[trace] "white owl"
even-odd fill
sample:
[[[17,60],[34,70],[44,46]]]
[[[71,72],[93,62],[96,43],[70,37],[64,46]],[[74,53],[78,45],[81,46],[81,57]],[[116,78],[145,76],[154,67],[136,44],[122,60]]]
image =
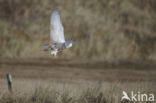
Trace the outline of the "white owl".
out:
[[[71,40],[65,40],[64,35],[64,30],[61,20],[59,12],[56,10],[54,10],[51,15],[50,22],[50,35],[51,43],[49,44],[45,44],[44,46],[44,50],[46,51],[50,49],[51,50],[51,54],[54,56],[56,56],[58,51],[64,50],[64,49],[72,47],[73,43],[73,41]]]

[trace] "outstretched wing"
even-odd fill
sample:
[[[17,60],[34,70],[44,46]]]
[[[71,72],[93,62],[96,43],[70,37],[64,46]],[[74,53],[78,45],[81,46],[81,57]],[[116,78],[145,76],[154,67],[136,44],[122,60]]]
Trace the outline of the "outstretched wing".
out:
[[[64,35],[64,30],[61,20],[59,13],[57,10],[54,10],[51,15],[50,26],[50,34],[51,42],[54,43],[64,43],[65,42]]]
[[[124,91],[123,90],[123,95],[126,96],[127,96],[127,93]]]

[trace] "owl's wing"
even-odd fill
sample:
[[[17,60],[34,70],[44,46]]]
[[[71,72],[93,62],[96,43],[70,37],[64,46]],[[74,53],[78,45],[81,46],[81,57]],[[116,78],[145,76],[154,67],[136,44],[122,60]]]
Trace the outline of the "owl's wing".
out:
[[[127,96],[127,93],[124,91],[123,90],[123,95],[126,96]]]
[[[50,26],[50,34],[51,42],[54,43],[64,43],[65,42],[64,35],[64,30],[61,20],[59,13],[57,10],[54,10],[51,15]]]

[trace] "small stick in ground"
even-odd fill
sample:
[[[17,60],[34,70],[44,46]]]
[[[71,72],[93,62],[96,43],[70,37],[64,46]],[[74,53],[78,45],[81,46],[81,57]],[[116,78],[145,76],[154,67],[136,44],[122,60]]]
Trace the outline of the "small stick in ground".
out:
[[[11,74],[8,73],[6,76],[7,76],[8,88],[9,92],[13,93],[12,92],[12,79]]]

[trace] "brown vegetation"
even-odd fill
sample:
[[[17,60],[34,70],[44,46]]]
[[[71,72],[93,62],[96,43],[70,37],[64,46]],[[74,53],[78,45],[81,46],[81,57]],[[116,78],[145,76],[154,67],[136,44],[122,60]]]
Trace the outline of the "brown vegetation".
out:
[[[156,97],[156,72],[155,68],[156,52],[156,0],[63,0],[0,0],[0,77],[0,103],[120,103],[123,89],[129,93],[131,90],[140,91],[144,93],[154,93]],[[50,42],[49,35],[49,25],[50,14],[54,9],[58,9],[61,13],[63,23],[65,30],[65,35],[66,39],[72,39],[75,41],[73,47],[60,53],[58,57],[54,59],[47,59],[51,58],[50,53],[43,52],[42,48],[45,43]],[[13,77],[13,94],[7,93],[6,73],[11,73]],[[119,83],[113,83],[119,81]],[[127,103],[126,101],[122,103]]]
[[[156,34],[155,36],[156,30],[156,4],[155,0],[128,0],[130,1],[124,0],[77,0],[79,1],[69,0],[65,1],[59,0],[43,0],[39,1],[35,0],[1,0],[0,3],[0,57],[15,57],[26,58],[30,57],[32,58],[49,57],[49,54],[43,53],[42,48],[43,44],[49,42],[49,18],[52,10],[56,9],[60,10],[63,22],[65,29],[65,33],[66,39],[72,38],[75,42],[73,48],[70,49],[61,54],[60,53],[61,57],[70,58],[95,58],[111,60],[119,59],[156,60]]]
[[[43,86],[43,80],[40,80],[41,83],[42,81],[42,85],[34,87],[32,86],[32,82],[25,80],[24,79],[25,82],[23,86],[22,83],[16,84],[14,84],[14,89],[16,88],[13,93],[14,94],[9,94],[9,93],[5,91],[1,91],[0,94],[0,102],[3,103],[141,103],[139,102],[121,101],[122,93],[123,90],[127,92],[129,95],[132,90],[135,92],[140,91],[142,92],[140,93],[154,93],[155,95],[155,89],[153,89],[153,88],[155,84],[154,83],[152,87],[152,83],[139,82],[134,82],[134,84],[132,85],[125,83],[121,83],[109,84],[108,87],[106,83],[100,84],[102,83],[97,83],[96,85],[92,85],[89,83],[84,89],[84,84],[81,83],[82,88],[75,85],[71,86],[71,84],[64,84],[64,86],[63,87],[59,87],[56,83],[48,84],[48,86]],[[23,87],[24,91],[19,91],[21,87],[22,89]],[[29,89],[31,89],[32,90],[28,92]],[[148,103],[146,102],[140,102],[143,103]],[[155,103],[155,100],[154,102],[151,103]],[[133,86],[133,90],[132,88]]]
[[[154,63],[140,62],[140,64],[134,62],[114,62],[91,60],[84,60],[78,61],[80,60],[60,59],[17,59],[0,59],[0,103],[120,103],[121,98],[123,89],[129,93],[133,90],[137,92],[138,90],[142,93],[152,93],[156,94],[156,78],[155,76],[156,72],[155,68],[156,66]],[[8,73],[12,74],[13,79],[12,88],[13,88],[12,93],[14,94],[9,94],[7,88],[6,74]],[[127,103],[126,101],[121,103]]]

